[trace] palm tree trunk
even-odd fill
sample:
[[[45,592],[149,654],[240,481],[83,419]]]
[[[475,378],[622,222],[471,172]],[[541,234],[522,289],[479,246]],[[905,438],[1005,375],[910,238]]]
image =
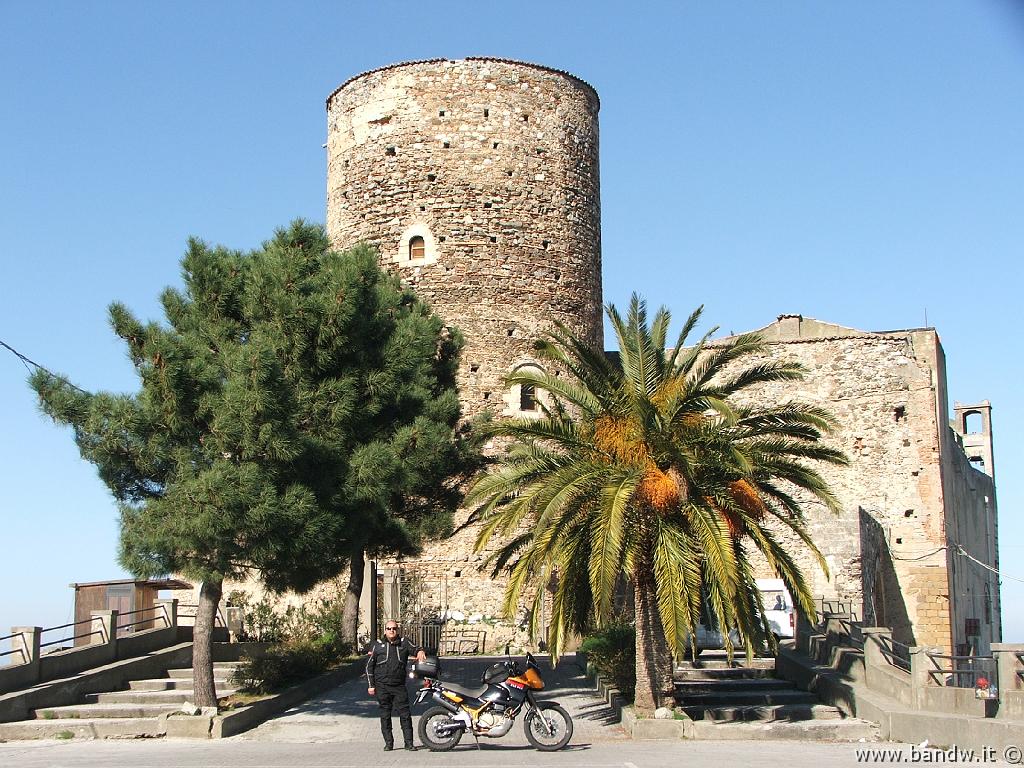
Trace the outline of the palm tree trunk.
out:
[[[344,601],[342,617],[342,639],[346,642],[351,643],[353,648],[358,650],[358,622],[360,598],[363,586],[365,561],[363,552],[360,547],[352,555],[350,566],[350,574]]]
[[[671,689],[671,659],[658,609],[654,582],[650,569],[638,569],[634,576],[634,602],[636,622],[636,690],[634,703],[636,710],[651,713],[662,704],[666,692]]]
[[[204,581],[201,586],[193,632],[193,673],[195,705],[201,707],[217,707],[217,700],[213,672],[212,647],[212,638],[216,613],[222,595],[222,579],[212,581]]]

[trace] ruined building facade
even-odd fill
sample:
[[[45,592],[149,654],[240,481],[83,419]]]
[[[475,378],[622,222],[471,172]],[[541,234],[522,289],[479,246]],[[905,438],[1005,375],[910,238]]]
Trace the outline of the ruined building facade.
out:
[[[466,417],[487,411],[506,416],[534,413],[542,394],[504,386],[503,377],[520,367],[540,365],[531,355],[531,342],[556,320],[595,345],[602,345],[602,305],[597,93],[570,73],[496,58],[407,62],[361,74],[340,86],[327,100],[327,228],[334,245],[345,248],[363,240],[378,247],[383,261],[467,339],[458,377]],[[989,404],[955,407],[955,422],[949,424],[944,355],[936,333],[931,328],[869,334],[788,314],[763,330],[770,355],[801,361],[810,372],[804,381],[766,386],[759,395],[773,400],[796,399],[827,406],[842,425],[830,440],[851,458],[850,466],[825,470],[844,508],[839,516],[810,505],[811,532],[830,564],[828,578],[804,555],[801,560],[819,595],[851,600],[867,624],[892,625],[897,642],[981,653],[1001,637],[998,579],[996,512]],[[459,617],[498,616],[503,588],[477,569],[483,556],[473,554],[473,529],[427,547],[421,559],[400,566],[432,594],[433,605]],[[395,589],[399,563],[382,563],[381,585]]]

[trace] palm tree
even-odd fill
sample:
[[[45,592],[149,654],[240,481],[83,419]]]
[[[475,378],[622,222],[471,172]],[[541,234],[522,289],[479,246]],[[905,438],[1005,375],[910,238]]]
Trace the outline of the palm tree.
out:
[[[477,480],[467,498],[482,526],[476,545],[479,552],[496,536],[507,539],[490,560],[496,569],[509,571],[504,610],[512,616],[525,592],[535,593],[532,632],[548,585],[554,585],[547,642],[556,659],[570,637],[603,625],[613,618],[616,588],[624,581],[632,586],[636,633],[637,708],[653,710],[671,685],[671,656],[691,651],[703,604],[721,629],[731,655],[733,630],[751,656],[753,649],[774,644],[754,581],[751,543],[784,581],[802,613],[814,616],[814,603],[803,574],[780,540],[779,530],[794,532],[825,569],[823,557],[808,536],[802,505],[813,499],[836,511],[838,503],[811,462],[846,463],[842,453],[819,442],[834,422],[823,409],[794,402],[757,406],[749,391],[764,383],[800,379],[804,371],[798,363],[768,360],[758,335],[749,334],[711,343],[711,331],[691,347],[684,346],[703,309],[691,313],[673,349],[665,350],[671,314],[662,307],[649,326],[645,303],[634,294],[625,321],[613,305],[606,309],[620,346],[617,358],[592,348],[560,326],[536,342],[537,356],[572,374],[565,377],[526,367],[508,378],[510,384],[531,385],[550,394],[540,418],[508,420],[491,427],[510,446],[491,471]]]

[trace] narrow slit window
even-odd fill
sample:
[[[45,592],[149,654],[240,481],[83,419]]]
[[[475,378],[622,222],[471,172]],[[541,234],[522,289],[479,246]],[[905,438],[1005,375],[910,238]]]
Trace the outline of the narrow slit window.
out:
[[[535,386],[531,384],[522,384],[520,387],[520,411],[537,411],[537,402]]]
[[[425,242],[423,237],[419,236],[414,236],[409,241],[408,254],[409,260],[423,259],[425,255]]]

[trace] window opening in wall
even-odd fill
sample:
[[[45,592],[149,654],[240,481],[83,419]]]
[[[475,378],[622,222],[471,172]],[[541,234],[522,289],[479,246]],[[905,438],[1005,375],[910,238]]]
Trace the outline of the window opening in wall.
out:
[[[979,456],[968,457],[971,464],[975,468],[983,471],[985,466],[984,459]]]
[[[488,401],[491,393],[489,392],[484,392],[483,394],[483,398]]]
[[[443,243],[444,242],[446,241],[446,237],[444,236],[440,236],[438,239],[438,241]]]
[[[397,151],[395,146],[388,146],[386,149],[386,155],[391,156],[395,156]]]
[[[419,236],[410,237],[408,248],[408,257],[410,260],[421,259],[425,258],[425,242],[423,237]]]
[[[499,146],[499,142],[493,142],[492,148],[496,150]]]
[[[497,237],[495,236],[491,236],[490,238],[490,242],[492,243],[496,243],[497,241]]]
[[[444,141],[443,144],[443,148],[447,149],[451,146],[449,141]]]
[[[485,202],[484,207],[486,209],[492,208],[492,203],[490,202]]]
[[[987,582],[984,586],[984,616],[986,624],[992,624],[992,601],[991,588]]]
[[[479,365],[474,364],[470,366],[470,370],[473,374],[479,371]]]
[[[546,240],[542,240],[542,246],[544,250],[548,250],[550,245],[550,241]]]
[[[965,635],[970,636],[978,637],[981,635],[980,628],[980,621],[976,618],[967,618],[965,621]]]
[[[490,117],[489,116],[489,109],[485,108],[483,111],[483,116],[486,118]]]
[[[444,117],[445,115],[445,109],[444,111],[443,109],[438,112],[439,117]]]
[[[436,180],[436,174],[431,173],[427,175],[427,179],[430,183]]]
[[[529,120],[529,114],[524,113],[522,116],[522,121],[524,122],[528,122]]]
[[[965,434],[980,434],[983,429],[983,422],[982,415],[980,412],[974,411],[964,415],[964,428]]]
[[[905,418],[906,410],[905,406],[897,406],[894,410],[894,420],[898,422]]]
[[[454,576],[457,577],[461,577],[461,570],[457,570],[454,572]]]
[[[914,511],[913,509],[909,509],[904,512],[905,519],[906,518],[910,518],[914,517]]]
[[[520,411],[536,411],[538,406],[535,389],[534,385],[528,384],[522,384],[520,387]]]
[[[512,177],[513,175],[513,171],[511,170],[506,171],[506,173],[507,177]]]
[[[508,337],[512,337],[514,333],[514,329],[511,329],[511,328],[507,330],[507,333]]]
[[[422,213],[423,212],[426,210],[425,206],[420,206],[419,209]]]

